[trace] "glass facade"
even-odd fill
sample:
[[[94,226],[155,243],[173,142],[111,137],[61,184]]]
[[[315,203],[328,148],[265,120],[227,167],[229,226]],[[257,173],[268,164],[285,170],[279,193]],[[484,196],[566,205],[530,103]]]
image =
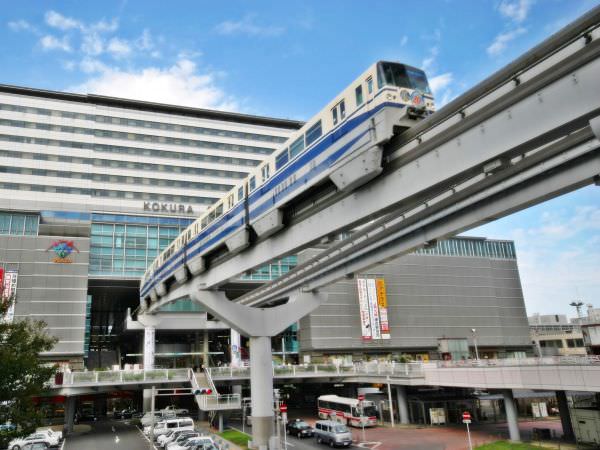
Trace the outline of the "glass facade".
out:
[[[486,258],[507,259],[516,259],[516,254],[514,242],[508,241],[487,240],[481,239],[457,238],[453,238],[437,242],[437,245],[431,247],[418,249],[414,254],[419,254],[449,256],[482,257]]]
[[[0,212],[0,234],[9,235],[22,235],[35,236],[38,234],[39,222],[39,215],[29,215],[20,213],[4,212]]]
[[[90,276],[110,276],[130,278],[138,278],[142,276],[149,264],[153,262],[157,255],[173,241],[193,220],[187,219],[115,215],[109,214],[93,214],[92,218],[90,242]]]
[[[286,273],[297,265],[297,256],[294,255],[283,258],[275,262],[260,268],[248,275],[242,275],[241,280],[267,281],[275,279]]]

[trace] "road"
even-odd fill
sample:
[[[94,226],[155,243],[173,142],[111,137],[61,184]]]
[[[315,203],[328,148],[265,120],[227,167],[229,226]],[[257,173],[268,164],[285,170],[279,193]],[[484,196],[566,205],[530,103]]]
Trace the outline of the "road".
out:
[[[126,421],[117,421],[107,420],[94,423],[89,423],[92,427],[91,431],[84,433],[75,433],[66,438],[63,450],[150,450],[154,448],[143,435],[138,428]]]

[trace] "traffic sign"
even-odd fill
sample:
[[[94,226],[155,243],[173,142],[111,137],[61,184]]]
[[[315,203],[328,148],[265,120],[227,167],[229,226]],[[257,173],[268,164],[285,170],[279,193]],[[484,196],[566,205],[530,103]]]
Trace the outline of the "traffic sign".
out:
[[[281,404],[280,407],[280,412],[285,413],[287,412],[287,405],[285,404]]]
[[[363,394],[358,394],[358,401],[364,401],[365,399],[365,395]]]
[[[462,416],[463,420],[470,420],[471,418],[471,416],[469,412],[463,412]]]

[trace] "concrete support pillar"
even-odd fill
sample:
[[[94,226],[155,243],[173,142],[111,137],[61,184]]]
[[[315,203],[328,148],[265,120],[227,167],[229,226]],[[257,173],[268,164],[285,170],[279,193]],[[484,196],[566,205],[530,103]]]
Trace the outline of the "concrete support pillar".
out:
[[[556,395],[561,421],[563,432],[563,437],[565,440],[572,441],[575,439],[573,428],[569,411],[569,407],[565,391],[556,391]]]
[[[266,450],[269,442],[269,438],[273,433],[273,371],[271,351],[271,337],[250,337],[251,398],[252,412],[252,438],[255,448],[262,450]]]
[[[507,422],[509,431],[509,436],[511,441],[520,441],[520,433],[518,425],[518,415],[515,403],[513,394],[511,389],[507,389],[502,391]]]
[[[66,402],[64,410],[65,412],[65,434],[72,433],[73,431],[75,414],[76,402],[76,397],[72,396],[66,398]]]
[[[241,336],[240,333],[232,328],[230,331],[230,359],[231,363],[230,363],[232,367],[239,367],[241,362],[240,353]]]
[[[398,409],[399,417],[399,424],[410,424],[409,416],[408,403],[408,399],[406,390],[406,386],[397,386],[396,388]]]
[[[218,414],[218,429],[221,434],[224,430],[223,423],[223,412],[220,411]]]
[[[209,332],[208,330],[204,330],[203,335],[203,343],[202,356],[204,367],[208,367],[210,366],[209,357]]]
[[[155,361],[155,328],[151,326],[147,326],[144,330],[144,339],[143,362],[143,366],[144,370],[150,370],[154,369]],[[150,389],[144,389],[143,394],[143,409],[145,413],[151,410],[151,399],[152,395]]]

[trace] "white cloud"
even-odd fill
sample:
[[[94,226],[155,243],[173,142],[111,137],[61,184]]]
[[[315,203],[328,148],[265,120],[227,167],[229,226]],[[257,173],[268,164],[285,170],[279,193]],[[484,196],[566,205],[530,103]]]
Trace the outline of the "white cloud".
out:
[[[533,2],[532,0],[502,0],[498,7],[498,10],[501,15],[515,22],[520,23],[526,19]]]
[[[402,37],[400,41],[400,46],[405,46],[407,44],[408,40],[408,37],[409,36],[406,35],[402,36]]]
[[[68,52],[72,50],[69,44],[67,36],[60,38],[60,39],[54,36],[50,35],[44,35],[40,40],[41,47],[45,50],[60,50]]]
[[[142,34],[139,38],[135,40],[135,44],[138,49],[143,50],[152,50],[154,47],[154,40],[149,30],[145,28]]]
[[[439,47],[437,46],[433,46],[435,47],[431,47],[429,51],[429,55],[423,60],[421,65],[423,70],[427,72],[432,70],[435,64],[437,56],[438,56],[439,52]]]
[[[110,68],[100,61],[89,57],[86,57],[80,62],[79,67],[83,72],[88,73],[93,73],[106,72]]]
[[[502,53],[506,48],[509,43],[519,36],[523,34],[527,31],[525,28],[521,27],[516,29],[502,33],[500,33],[488,47],[486,51],[491,56],[496,56]]]
[[[85,34],[81,45],[81,49],[86,55],[95,56],[101,54],[104,50],[104,41],[97,33]]]
[[[250,36],[273,37],[281,35],[286,30],[282,27],[272,26],[263,26],[257,25],[254,21],[254,15],[249,15],[238,21],[225,21],[219,24],[215,28],[216,32],[222,35],[233,35],[242,34]]]
[[[27,31],[36,32],[37,30],[34,26],[27,22],[27,21],[20,19],[21,20],[12,21],[8,22],[8,26],[11,30],[16,32],[23,31]]]
[[[441,91],[447,88],[453,80],[453,74],[449,72],[447,73],[441,74],[433,77],[429,79],[430,89],[436,94],[441,93]]]
[[[107,46],[107,51],[112,54],[116,58],[121,58],[129,56],[132,52],[131,47],[127,41],[117,38],[112,38],[109,42]]]
[[[215,84],[215,75],[211,73],[200,74],[194,62],[188,59],[179,59],[173,66],[165,68],[151,67],[139,70],[125,70],[114,67],[108,67],[97,61],[89,59],[82,63],[81,69],[90,73],[97,74],[79,86],[72,86],[68,90],[85,93],[93,93],[97,94],[196,107],[226,110],[234,110],[238,108],[237,102],[227,97],[223,91]]]
[[[103,32],[115,32],[118,28],[118,19],[114,18],[108,22],[104,20],[91,24],[88,28],[92,31]]]
[[[76,28],[81,29],[83,24],[79,21],[69,17],[64,16],[57,12],[52,10],[46,12],[45,19],[46,23],[50,26],[64,31],[67,30]]]

